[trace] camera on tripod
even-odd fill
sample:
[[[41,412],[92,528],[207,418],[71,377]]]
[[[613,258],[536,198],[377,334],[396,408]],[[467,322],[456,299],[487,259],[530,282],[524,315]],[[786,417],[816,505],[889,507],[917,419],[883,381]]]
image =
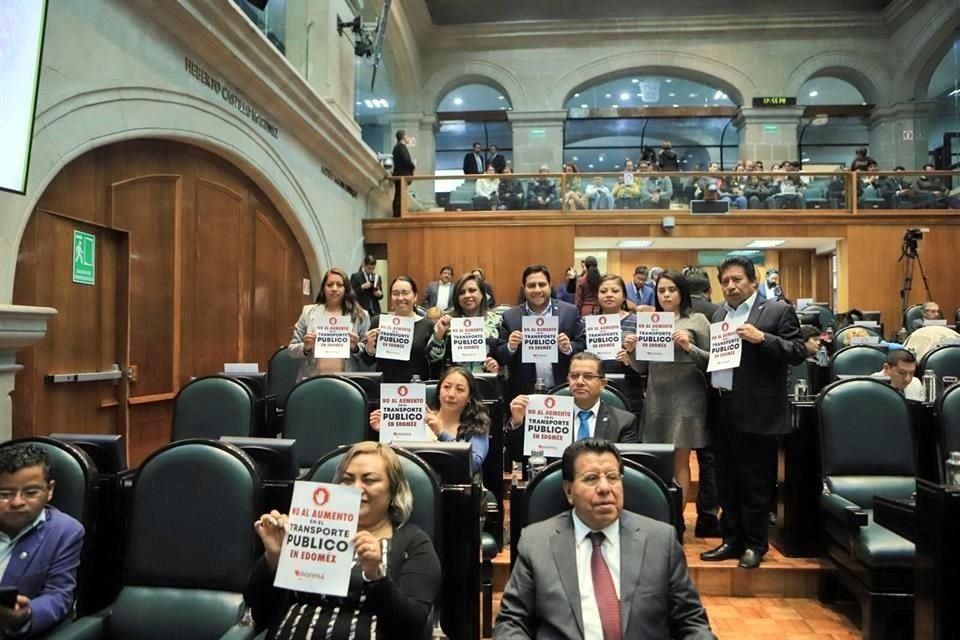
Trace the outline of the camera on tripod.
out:
[[[917,228],[908,228],[905,233],[903,239],[902,255],[915,256],[917,255],[919,241],[923,239],[924,233],[929,231],[929,229]]]

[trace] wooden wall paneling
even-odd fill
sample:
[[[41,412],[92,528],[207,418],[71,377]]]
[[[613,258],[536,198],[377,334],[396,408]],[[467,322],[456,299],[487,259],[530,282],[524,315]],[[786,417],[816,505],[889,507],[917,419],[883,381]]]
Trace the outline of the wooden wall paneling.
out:
[[[779,251],[779,268],[781,285],[788,299],[793,300],[800,298],[812,297],[813,287],[812,275],[814,255],[814,250],[798,249]]]
[[[290,328],[297,320],[299,309],[291,311],[289,289],[300,286],[299,273],[291,274],[289,257],[290,249],[283,235],[266,213],[258,210],[255,214],[254,293],[253,318],[254,338],[247,353],[243,353],[244,361],[258,361],[265,372],[269,358],[278,346],[288,340],[292,332]]]
[[[812,277],[813,285],[811,296],[816,301],[827,302],[832,300],[832,260],[834,253],[815,255],[813,259],[813,275]]]

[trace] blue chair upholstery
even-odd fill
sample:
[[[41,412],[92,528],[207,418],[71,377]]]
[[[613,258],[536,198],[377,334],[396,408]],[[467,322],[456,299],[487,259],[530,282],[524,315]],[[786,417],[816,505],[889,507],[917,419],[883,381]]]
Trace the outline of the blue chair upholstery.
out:
[[[331,375],[322,375],[303,380],[297,384],[288,396],[284,419],[283,437],[296,440],[297,458],[301,467],[311,467],[316,461],[345,444],[354,444],[364,439],[368,422],[367,396],[356,382],[339,376]]]
[[[255,399],[248,387],[236,380],[222,376],[207,376],[192,380],[179,391],[174,400],[173,427],[172,441],[194,438],[216,439],[222,436],[235,436],[248,437],[254,435],[255,421]]]
[[[840,349],[832,355],[830,360],[831,376],[835,379],[842,375],[852,375],[869,376],[881,370],[886,358],[886,353],[882,348],[871,345],[855,345]]]
[[[626,411],[632,410],[629,402],[618,389],[608,384],[601,392],[600,399],[607,404],[616,408]],[[565,396],[571,396],[568,383],[564,383],[556,386],[548,392],[552,395]]]
[[[935,348],[927,352],[922,358],[918,366],[917,375],[920,376],[928,369],[932,369],[938,378],[949,376],[960,378],[960,345],[954,344],[947,344]]]

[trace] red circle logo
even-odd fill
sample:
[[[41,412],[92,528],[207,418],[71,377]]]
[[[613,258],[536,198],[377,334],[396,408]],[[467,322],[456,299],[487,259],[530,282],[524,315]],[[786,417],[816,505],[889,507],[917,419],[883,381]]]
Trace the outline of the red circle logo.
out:
[[[395,316],[394,316],[392,320],[393,325],[395,326],[399,325],[401,321],[399,317]]]
[[[545,403],[546,408],[550,409],[554,408],[555,404],[555,399],[552,397],[547,397],[545,400],[544,405]]]
[[[598,324],[602,326],[607,324],[607,318],[604,316],[600,316],[598,320]]]
[[[539,326],[543,326],[545,321],[542,317],[536,319],[536,325]]]
[[[330,316],[329,321],[328,321],[331,326],[335,325],[337,322],[337,318],[334,316]]]
[[[653,313],[651,316],[651,322],[653,323],[657,323],[660,321],[660,317],[658,313]]]
[[[729,327],[729,323],[725,322],[723,322],[721,326],[721,330],[724,332],[728,331]]]
[[[472,323],[470,319],[465,319],[463,323],[463,326],[467,328],[471,327],[472,325]]]
[[[314,502],[317,506],[322,506],[328,502],[329,498],[329,492],[326,488],[320,487],[313,492],[312,498]]]
[[[397,392],[401,397],[403,397],[407,396],[409,391],[407,387],[402,385],[398,387]]]

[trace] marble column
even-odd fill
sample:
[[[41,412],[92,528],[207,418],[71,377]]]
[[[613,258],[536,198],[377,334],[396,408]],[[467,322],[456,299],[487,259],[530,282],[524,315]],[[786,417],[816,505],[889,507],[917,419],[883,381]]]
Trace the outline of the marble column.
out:
[[[562,171],[563,155],[564,126],[567,116],[567,111],[561,111],[509,112],[508,117],[512,125],[513,141],[513,168],[516,173],[536,173],[541,165],[547,165],[552,173],[558,173]]]
[[[36,344],[46,335],[48,319],[57,314],[56,308],[1,304],[0,309],[0,441],[10,440],[13,434],[12,421],[12,402],[10,396],[15,386],[15,375],[24,367],[16,362],[17,350]]]
[[[804,107],[779,107],[765,108],[741,107],[734,121],[739,133],[739,159],[761,160],[767,168],[786,160],[799,160],[798,139],[798,131],[804,111]]]
[[[912,102],[875,108],[871,113],[868,121],[869,135],[869,155],[878,162],[882,170],[890,170],[899,165],[908,170],[920,170],[929,160],[929,152],[928,125],[936,106],[934,102]]]

